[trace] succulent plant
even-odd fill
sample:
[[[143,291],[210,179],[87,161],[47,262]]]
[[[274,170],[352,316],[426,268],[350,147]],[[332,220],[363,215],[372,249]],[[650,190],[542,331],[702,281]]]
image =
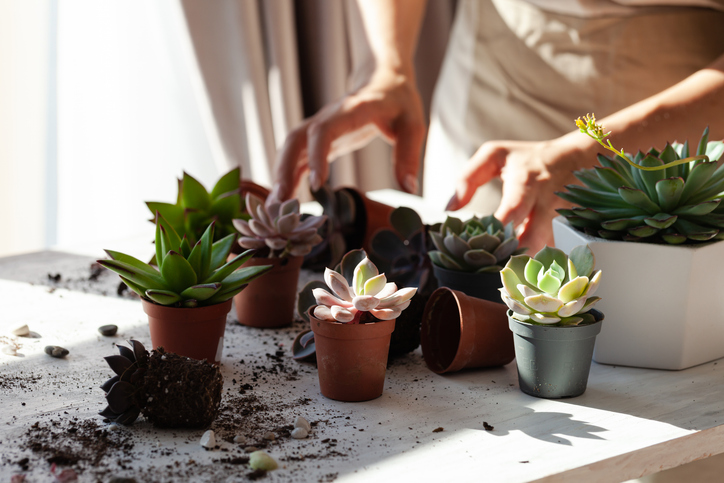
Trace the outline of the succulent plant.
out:
[[[410,300],[418,289],[413,287],[398,290],[397,285],[392,282],[387,282],[385,274],[380,274],[376,266],[368,259],[364,250],[357,250],[353,256],[359,262],[355,264],[350,277],[349,267],[342,266],[342,271],[345,275],[327,268],[324,274],[325,282],[332,293],[322,288],[317,288],[312,291],[317,304],[313,312],[316,317],[322,320],[333,321],[352,324],[370,322],[377,320],[391,320],[397,318],[403,310],[409,306]],[[348,258],[349,264],[354,258]]]
[[[190,175],[184,172],[182,178],[178,180],[178,192],[176,204],[161,202],[145,202],[154,217],[158,211],[164,217],[179,235],[186,235],[191,245],[195,244],[212,221],[216,221],[216,237],[213,241],[221,239],[235,232],[232,222],[233,219],[249,219],[249,215],[245,212],[241,189],[241,173],[240,168],[235,168],[220,178],[210,192],[197,180]]]
[[[326,222],[320,227],[319,232],[322,238],[322,242],[315,246],[311,252],[305,256],[303,267],[312,270],[321,271],[327,267],[333,267],[339,264],[342,258],[348,250],[360,248],[363,242],[366,227],[364,218],[364,213],[360,213],[360,204],[356,199],[353,191],[345,188],[333,190],[328,184],[324,184],[319,190],[310,192],[314,199],[322,206],[323,212],[327,217]]]
[[[161,347],[149,354],[139,341],[130,340],[131,348],[117,345],[120,355],[104,357],[115,375],[100,387],[106,392],[107,407],[98,414],[120,424],[132,425],[141,413],[154,425],[160,427],[186,427],[191,428],[208,426],[217,416],[221,399],[223,380],[219,368],[205,361],[200,361],[165,352]]]
[[[542,324],[575,325],[591,323],[595,321],[594,316],[588,312],[600,298],[593,296],[599,284],[601,277],[601,270],[594,272],[595,258],[587,244],[573,248],[568,256],[561,250],[546,246],[532,258],[527,255],[512,256],[500,273],[503,286],[500,290],[503,302],[511,309],[513,318],[527,322]]]
[[[98,260],[99,264],[119,274],[123,282],[141,297],[161,305],[183,307],[192,307],[212,305],[226,301],[238,293],[250,282],[270,270],[272,265],[238,268],[254,255],[254,250],[249,250],[226,262],[236,237],[233,233],[212,244],[215,221],[209,225],[200,240],[192,246],[185,235],[182,239],[161,214],[157,212],[155,246],[158,269],[131,256],[109,250],[105,250],[111,260]]]
[[[608,239],[672,244],[693,243],[724,238],[724,207],[721,203],[724,193],[724,165],[718,166],[717,162],[724,151],[724,142],[708,142],[708,127],[704,132],[698,144],[695,156],[690,157],[688,141],[683,144],[667,144],[661,152],[652,148],[646,153],[639,152],[633,157],[602,141],[611,133],[604,133],[603,127],[597,124],[593,115],[576,121],[580,129],[616,155],[611,156],[597,155],[600,166],[575,172],[576,177],[586,186],[568,185],[565,192],[557,192],[558,196],[579,206],[569,209],[556,210],[574,227],[590,235]]]
[[[266,203],[251,193],[246,194],[246,205],[252,218],[248,221],[240,219],[233,220],[234,227],[242,234],[239,240],[240,247],[251,249],[268,249],[268,258],[292,256],[303,256],[311,252],[313,246],[321,242],[322,238],[317,232],[318,228],[325,222],[327,216],[309,216],[302,221],[299,212],[300,205],[298,199],[292,199],[281,203],[270,199]]]
[[[512,222],[505,226],[492,215],[480,218],[474,217],[464,222],[457,218],[448,216],[446,220],[440,227],[439,232],[431,230],[430,235],[437,250],[428,252],[430,257],[435,265],[452,270],[480,273],[499,272],[504,264],[511,255],[522,253],[525,249],[516,252],[519,244]]]

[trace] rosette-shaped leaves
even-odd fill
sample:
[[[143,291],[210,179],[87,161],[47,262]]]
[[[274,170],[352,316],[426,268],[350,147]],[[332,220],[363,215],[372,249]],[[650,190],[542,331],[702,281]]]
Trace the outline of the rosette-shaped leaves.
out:
[[[492,215],[481,218],[474,217],[465,222],[457,218],[449,216],[441,226],[439,232],[430,231],[430,235],[437,250],[428,252],[430,257],[435,265],[448,269],[469,272],[499,272],[505,263],[511,255],[522,253],[525,249],[518,251],[518,242],[512,222],[505,226]]]
[[[179,235],[187,237],[190,244],[194,245],[201,236],[211,222],[216,222],[215,241],[219,240],[235,232],[231,220],[240,218],[249,219],[244,209],[244,203],[241,192],[241,173],[240,168],[235,168],[221,177],[210,192],[196,179],[184,172],[182,178],[178,180],[178,192],[176,204],[161,202],[145,202],[149,209],[154,216],[158,211],[163,216]]]
[[[226,301],[241,291],[248,283],[272,269],[272,265],[239,268],[254,254],[254,250],[249,250],[226,262],[237,235],[231,234],[213,243],[215,221],[209,225],[200,240],[192,246],[185,235],[182,239],[161,213],[157,213],[155,246],[156,250],[155,260],[159,269],[123,253],[106,250],[111,260],[98,260],[99,264],[119,274],[123,282],[132,290],[142,297],[161,305],[183,307],[192,307],[212,305]]]
[[[595,322],[594,316],[588,312],[600,298],[593,296],[600,282],[601,270],[594,271],[595,259],[593,253],[586,244],[574,248],[568,257],[562,250],[546,246],[532,258],[527,255],[513,256],[500,272],[503,286],[500,290],[503,302],[511,309],[513,318],[523,321],[541,324],[576,325]]]
[[[574,172],[583,185],[569,185],[566,192],[557,192],[558,196],[579,206],[570,209],[557,210],[573,226],[590,235],[608,239],[674,244],[693,243],[724,238],[724,206],[720,203],[724,195],[724,165],[716,164],[724,151],[724,142],[708,142],[708,127],[697,145],[695,160],[657,170],[643,170],[633,166],[619,156],[598,156],[599,166]],[[639,153],[628,160],[644,168],[658,167],[689,157],[689,147],[687,143],[668,145],[660,152],[652,148],[646,153]]]
[[[268,257],[303,256],[311,252],[313,246],[321,242],[323,238],[316,232],[326,219],[326,216],[309,216],[301,221],[299,210],[300,206],[298,199],[293,199],[283,202],[267,199],[266,205],[262,200],[251,193],[246,194],[246,205],[251,217],[249,221],[237,219],[232,222],[241,235],[239,243],[243,248],[252,249],[268,249],[269,253]]]
[[[145,371],[146,363],[148,359],[148,353],[140,342],[131,339],[131,348],[120,346],[116,346],[121,354],[105,357],[106,361],[115,374],[112,378],[105,382],[101,387],[106,393],[107,407],[98,414],[120,424],[132,425],[140,414],[142,408],[136,396],[138,389],[137,385],[142,381]]]
[[[387,320],[396,319],[404,309],[409,306],[411,297],[416,293],[417,288],[405,288],[398,290],[396,283],[388,282],[384,274],[380,274],[377,268],[366,256],[363,250],[353,252],[363,257],[356,265],[353,270],[351,284],[343,274],[327,268],[324,274],[324,279],[331,292],[322,288],[316,288],[312,291],[318,305],[314,311],[315,317],[324,320],[346,323],[359,323],[361,315],[368,313],[380,320]],[[344,264],[348,259],[342,262],[342,273],[346,272]]]

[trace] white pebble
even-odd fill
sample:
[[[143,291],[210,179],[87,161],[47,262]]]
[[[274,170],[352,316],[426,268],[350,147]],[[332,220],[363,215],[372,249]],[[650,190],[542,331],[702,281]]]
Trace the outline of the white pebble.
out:
[[[247,440],[245,436],[241,435],[238,435],[233,438],[234,443],[241,444],[243,445],[247,443]]]
[[[111,423],[108,428],[109,431],[118,431],[120,430],[120,426],[119,425],[115,423]]]
[[[277,469],[278,465],[276,461],[269,455],[265,452],[260,450],[254,452],[250,454],[250,465],[252,469],[258,469],[267,471],[271,471]]]
[[[12,345],[6,345],[2,347],[2,352],[5,354],[13,356],[17,356],[17,351],[16,346]]]
[[[301,427],[296,427],[291,433],[292,438],[297,439],[303,439],[307,438],[308,434],[307,430]]]
[[[311,430],[311,426],[309,422],[304,418],[300,416],[298,416],[295,421],[294,423],[294,427],[296,428],[300,428],[304,429],[308,432],[312,431]]]
[[[23,337],[28,336],[30,333],[29,327],[27,325],[23,325],[23,326],[17,328],[13,330],[12,329],[12,334],[16,336]]]
[[[207,430],[203,435],[199,444],[206,449],[214,449],[216,445],[215,434],[213,430]]]

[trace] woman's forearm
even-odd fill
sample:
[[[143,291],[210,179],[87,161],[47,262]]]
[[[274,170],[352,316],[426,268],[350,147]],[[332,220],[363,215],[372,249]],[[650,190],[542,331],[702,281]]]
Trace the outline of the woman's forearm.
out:
[[[426,6],[426,0],[358,0],[357,4],[361,13],[363,23],[368,39],[375,68],[383,67],[390,70],[407,74],[413,73],[413,58],[417,42],[420,27]]]

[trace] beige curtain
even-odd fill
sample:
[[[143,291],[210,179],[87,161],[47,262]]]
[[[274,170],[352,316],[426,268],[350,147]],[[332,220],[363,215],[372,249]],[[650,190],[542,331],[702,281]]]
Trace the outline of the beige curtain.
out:
[[[181,0],[199,68],[205,85],[207,98],[215,123],[215,129],[228,167],[240,165],[244,176],[266,186],[271,186],[276,152],[291,129],[326,104],[341,97],[348,89],[356,67],[364,56],[367,46],[355,0],[216,0],[212,2],[201,0]],[[443,57],[455,6],[455,0],[429,0],[416,57],[419,87],[428,113],[433,88]],[[331,165],[331,184],[355,186],[365,191],[396,186],[391,165],[391,148],[379,139],[357,152],[343,156]],[[304,199],[309,189],[305,181],[297,194]]]

